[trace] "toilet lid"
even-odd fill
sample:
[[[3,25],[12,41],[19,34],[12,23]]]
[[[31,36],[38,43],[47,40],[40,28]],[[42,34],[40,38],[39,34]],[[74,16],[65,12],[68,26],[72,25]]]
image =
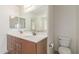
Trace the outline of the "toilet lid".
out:
[[[71,50],[69,48],[63,47],[59,47],[59,49],[58,49],[60,54],[71,54]]]

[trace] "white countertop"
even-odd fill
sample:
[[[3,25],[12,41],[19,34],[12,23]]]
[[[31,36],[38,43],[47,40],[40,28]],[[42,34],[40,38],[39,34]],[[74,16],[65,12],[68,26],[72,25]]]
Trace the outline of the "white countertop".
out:
[[[37,33],[35,36],[31,34],[33,33],[31,32],[24,32],[21,34],[18,32],[14,31],[10,31],[9,30],[8,35],[14,36],[25,40],[31,41],[35,43],[36,43],[46,38],[47,36],[47,34],[42,32]]]

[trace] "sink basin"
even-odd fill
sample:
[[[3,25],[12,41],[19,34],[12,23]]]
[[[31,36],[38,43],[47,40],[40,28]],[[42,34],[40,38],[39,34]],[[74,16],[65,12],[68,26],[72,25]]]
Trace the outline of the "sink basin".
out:
[[[29,33],[25,33],[21,34],[21,36],[26,38],[33,39],[41,38],[47,35],[40,33],[35,34],[37,35],[33,35],[30,31]]]

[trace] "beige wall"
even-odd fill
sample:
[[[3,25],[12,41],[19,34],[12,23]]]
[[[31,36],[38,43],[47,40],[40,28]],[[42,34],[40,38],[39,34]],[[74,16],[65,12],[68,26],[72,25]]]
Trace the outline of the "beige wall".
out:
[[[59,46],[58,42],[58,38],[60,35],[64,35],[68,36],[72,39],[70,47],[72,51],[72,53],[77,53],[77,50],[79,50],[79,49],[78,49],[75,48],[79,45],[76,45],[77,41],[76,32],[77,27],[76,29],[77,25],[76,21],[77,19],[76,14],[77,16],[76,11],[76,6],[65,6],[61,5],[63,6],[49,6],[49,34],[48,38],[49,36],[48,43],[52,41],[53,43],[54,41],[55,46],[55,50],[59,49],[58,48],[58,44]],[[50,48],[49,50],[51,51]],[[51,53],[50,51],[49,53]],[[78,48],[79,48],[79,47],[78,46]]]
[[[18,8],[15,6],[9,5],[11,6],[5,5],[7,6],[3,5],[5,6],[0,6],[0,53],[4,53],[7,52],[7,44],[6,35],[9,29],[9,16],[13,15],[11,16],[15,15],[18,15]]]
[[[76,6],[54,6],[54,19],[55,23],[54,21],[55,25],[54,23],[55,27],[54,26],[55,30],[55,45],[57,50],[58,46],[58,42],[56,41],[58,41],[58,37],[61,35],[65,35],[70,37],[72,39],[71,43],[71,47],[70,45],[72,52],[72,53],[76,53]]]
[[[47,46],[48,50],[47,48],[48,52],[49,53],[53,53],[53,49],[48,46],[50,45],[48,44],[53,43],[54,37],[53,33],[54,35],[54,30],[53,32],[54,28],[53,29],[54,24],[53,19],[54,21],[53,16],[53,6],[48,6],[48,42]]]
[[[77,36],[77,41],[76,45],[78,46],[76,46],[78,55],[79,53],[79,6],[76,6],[76,10],[77,16],[76,14],[77,18],[77,22],[76,20],[77,28],[77,32],[76,30]]]

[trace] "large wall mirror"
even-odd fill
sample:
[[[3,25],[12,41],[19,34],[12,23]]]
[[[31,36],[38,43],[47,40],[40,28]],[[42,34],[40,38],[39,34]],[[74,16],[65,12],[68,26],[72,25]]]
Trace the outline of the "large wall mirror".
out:
[[[36,5],[34,6],[30,6],[27,8],[26,6],[22,6],[22,9],[21,9],[23,13],[19,15],[21,15],[21,17],[14,16],[10,16],[10,20],[9,21],[11,30],[12,29],[14,29],[15,27],[15,29],[19,27],[19,29],[21,29],[25,28],[26,31],[37,31],[38,32],[43,31],[47,31],[47,9],[48,11],[47,6],[44,6],[40,5],[42,6]]]

